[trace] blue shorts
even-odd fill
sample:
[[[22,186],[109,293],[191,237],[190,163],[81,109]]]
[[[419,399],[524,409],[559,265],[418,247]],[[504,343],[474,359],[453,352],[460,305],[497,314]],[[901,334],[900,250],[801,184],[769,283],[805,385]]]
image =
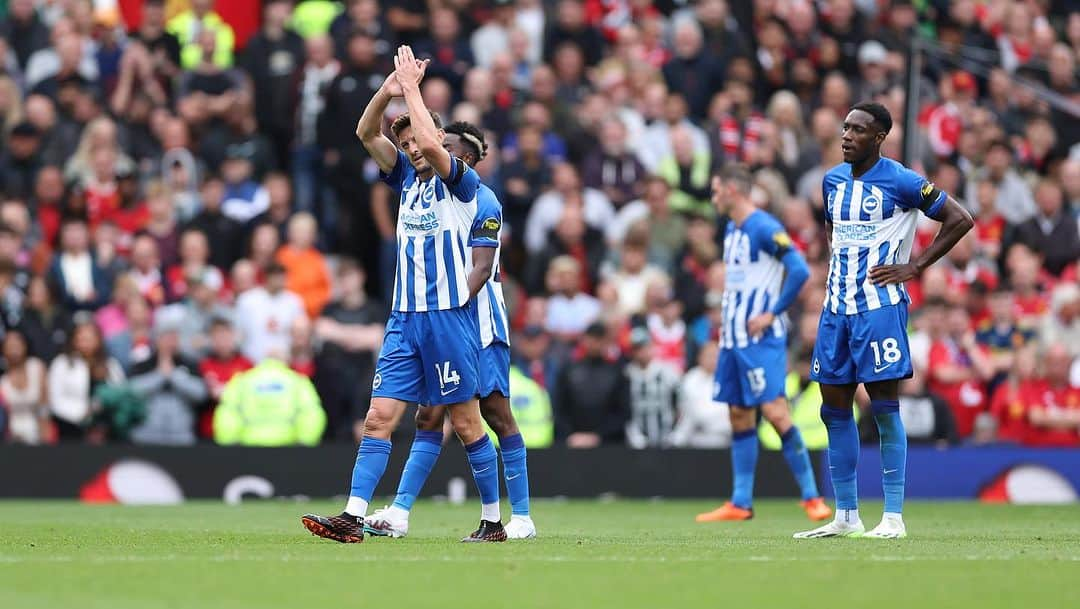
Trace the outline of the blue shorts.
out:
[[[913,372],[907,333],[907,311],[906,302],[852,315],[830,313],[827,309],[822,312],[811,365],[811,379],[823,384],[840,385],[910,378]]]
[[[787,368],[785,339],[772,337],[742,348],[721,348],[715,373],[714,400],[733,406],[750,408],[769,402],[785,394],[785,383]]]
[[[372,389],[372,397],[387,397],[430,406],[461,403],[475,398],[480,388],[478,371],[479,337],[476,314],[471,305],[454,309],[424,312],[392,312],[387,323],[383,344],[376,366]]]
[[[494,342],[487,347],[480,350],[479,357],[479,380],[480,387],[479,394],[482,399],[498,391],[505,397],[510,397],[509,382],[510,358],[510,347],[500,342]]]

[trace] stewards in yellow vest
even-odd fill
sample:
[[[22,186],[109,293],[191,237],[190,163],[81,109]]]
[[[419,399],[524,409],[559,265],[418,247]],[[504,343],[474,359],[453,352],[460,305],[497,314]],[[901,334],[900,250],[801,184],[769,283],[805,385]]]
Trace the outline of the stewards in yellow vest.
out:
[[[792,422],[799,429],[808,450],[822,450],[828,447],[828,437],[826,428],[820,417],[820,408],[822,403],[819,384],[813,381],[802,387],[799,374],[790,371],[786,378],[786,395],[790,405]],[[759,425],[759,441],[762,448],[770,450],[780,450],[782,445],[779,435],[767,421],[762,421]],[[856,421],[859,409],[855,408]]]
[[[203,30],[211,30],[214,34],[216,42],[213,59],[216,65],[225,68],[232,66],[235,38],[233,28],[213,10],[214,0],[191,0],[191,9],[180,13],[167,22],[166,30],[176,36],[181,46],[181,67],[185,70],[191,70],[199,64],[202,58],[202,52],[199,42],[199,37]]]
[[[314,445],[319,443],[327,422],[320,400],[310,379],[290,369],[282,361],[268,357],[256,367],[233,377],[226,386],[220,404],[215,411],[213,423],[215,441],[221,445],[265,446]]]
[[[509,385],[511,394],[510,399],[511,410],[521,433],[526,448],[546,448],[552,445],[554,438],[553,414],[548,393],[538,384],[519,370],[515,365],[510,368]],[[494,432],[487,428],[489,436],[497,442]]]

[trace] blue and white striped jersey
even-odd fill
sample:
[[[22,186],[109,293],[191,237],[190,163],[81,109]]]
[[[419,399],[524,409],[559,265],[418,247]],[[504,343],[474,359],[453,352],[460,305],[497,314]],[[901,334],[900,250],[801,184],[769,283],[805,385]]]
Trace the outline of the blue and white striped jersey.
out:
[[[465,250],[476,213],[479,178],[475,171],[455,158],[449,178],[443,181],[437,174],[425,181],[419,179],[414,168],[404,153],[399,150],[396,164],[389,175],[383,174],[382,179],[401,195],[397,225],[397,263],[392,307],[394,311],[419,312],[452,309],[467,304],[469,294],[467,280],[471,259]]]
[[[785,271],[781,258],[792,247],[790,239],[782,225],[767,212],[755,210],[738,227],[733,220],[728,223],[724,240],[725,283],[722,304],[723,329],[720,344],[721,348],[742,348],[768,337],[785,338],[787,329],[786,314],[778,316],[771,326],[758,337],[751,337],[747,330],[747,321],[751,318],[771,310],[780,294]]]
[[[876,286],[869,278],[868,270],[878,265],[908,263],[920,210],[930,217],[936,216],[946,202],[946,195],[925,178],[894,160],[882,157],[871,169],[857,179],[852,176],[850,164],[844,163],[830,169],[825,175],[822,188],[826,219],[832,224],[832,249],[824,308],[835,314],[855,314],[910,301],[903,285]]]
[[[476,302],[480,333],[481,348],[485,348],[496,342],[509,345],[509,329],[508,314],[501,283],[500,270],[502,215],[502,207],[493,191],[481,182],[477,192],[477,211],[470,235],[469,247],[492,247],[496,249],[491,276],[477,295]]]

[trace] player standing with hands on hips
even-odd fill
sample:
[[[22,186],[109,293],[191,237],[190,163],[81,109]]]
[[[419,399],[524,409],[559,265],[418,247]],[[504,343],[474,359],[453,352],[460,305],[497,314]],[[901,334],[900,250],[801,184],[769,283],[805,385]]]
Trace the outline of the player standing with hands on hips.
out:
[[[880,149],[893,124],[887,108],[875,102],[854,105],[842,124],[841,146],[844,162],[826,172],[822,185],[831,255],[826,295],[811,365],[811,378],[820,383],[823,402],[820,413],[828,432],[830,473],[836,496],[836,517],[823,527],[794,534],[797,539],[837,537],[906,538],[906,528],[901,515],[904,496],[907,439],[899,413],[898,380],[913,376],[906,329],[908,294],[903,286],[947,253],[974,225],[972,217],[952,198],[923,177],[894,160],[881,157]],[[867,533],[858,513],[856,472],[859,450],[859,435],[850,406],[859,382],[865,385],[879,432],[885,505],[882,523]],[[909,261],[919,211],[942,224],[933,242],[913,261]]]
[[[401,46],[395,57],[395,69],[372,98],[357,125],[357,135],[381,170],[383,180],[401,195],[397,229],[397,265],[392,308],[374,378],[372,398],[353,471],[350,496],[342,514],[328,517],[309,514],[302,517],[302,524],[315,535],[345,543],[363,542],[364,516],[373,493],[385,470],[391,449],[390,437],[410,401],[430,406],[447,405],[454,430],[465,447],[482,502],[481,527],[462,541],[505,541],[499,508],[498,462],[495,448],[484,431],[477,398],[480,387],[478,371],[479,333],[470,287],[466,248],[477,210],[478,174],[444,148],[444,134],[438,116],[426,109],[418,87],[428,63],[417,61],[409,47]],[[401,151],[381,131],[381,121],[391,98],[403,95],[409,113],[397,118],[391,127],[400,143]],[[473,287],[478,291],[485,283],[478,281]]]
[[[697,522],[750,520],[753,516],[752,503],[755,472],[759,449],[757,424],[758,412],[771,423],[782,439],[783,454],[800,488],[803,507],[811,520],[826,520],[832,513],[819,494],[810,458],[798,428],[793,425],[785,393],[787,369],[787,310],[809,277],[809,269],[779,221],[755,205],[751,198],[753,179],[748,170],[738,165],[729,165],[712,183],[712,201],[718,212],[729,216],[724,242],[725,283],[722,304],[723,325],[714,386],[714,400],[729,403],[733,438],[732,447],[733,491],[731,500],[715,510],[697,515]]]

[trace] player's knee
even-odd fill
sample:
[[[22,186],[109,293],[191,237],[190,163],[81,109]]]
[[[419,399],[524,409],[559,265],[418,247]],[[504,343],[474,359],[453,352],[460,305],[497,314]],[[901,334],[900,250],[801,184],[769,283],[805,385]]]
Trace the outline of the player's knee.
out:
[[[792,426],[790,411],[786,402],[782,397],[766,404],[762,408],[762,413],[764,417],[779,433],[783,433]]]
[[[395,406],[379,400],[374,400],[366,416],[364,424],[364,435],[385,439],[389,437],[395,427],[400,416]]]
[[[754,408],[745,408],[736,406],[732,406],[729,411],[729,416],[733,431],[738,432],[747,431],[756,427],[756,412]]]
[[[484,432],[479,409],[475,402],[455,406],[450,409],[450,418],[452,427],[454,431],[463,442],[470,443],[480,438]]]
[[[444,417],[444,409],[437,407],[422,407],[417,409],[416,420],[416,426],[418,430],[425,431],[441,431]]]
[[[498,437],[504,437],[518,433],[518,428],[509,406],[509,399],[497,392],[480,401],[480,409],[483,420],[488,424]]]

